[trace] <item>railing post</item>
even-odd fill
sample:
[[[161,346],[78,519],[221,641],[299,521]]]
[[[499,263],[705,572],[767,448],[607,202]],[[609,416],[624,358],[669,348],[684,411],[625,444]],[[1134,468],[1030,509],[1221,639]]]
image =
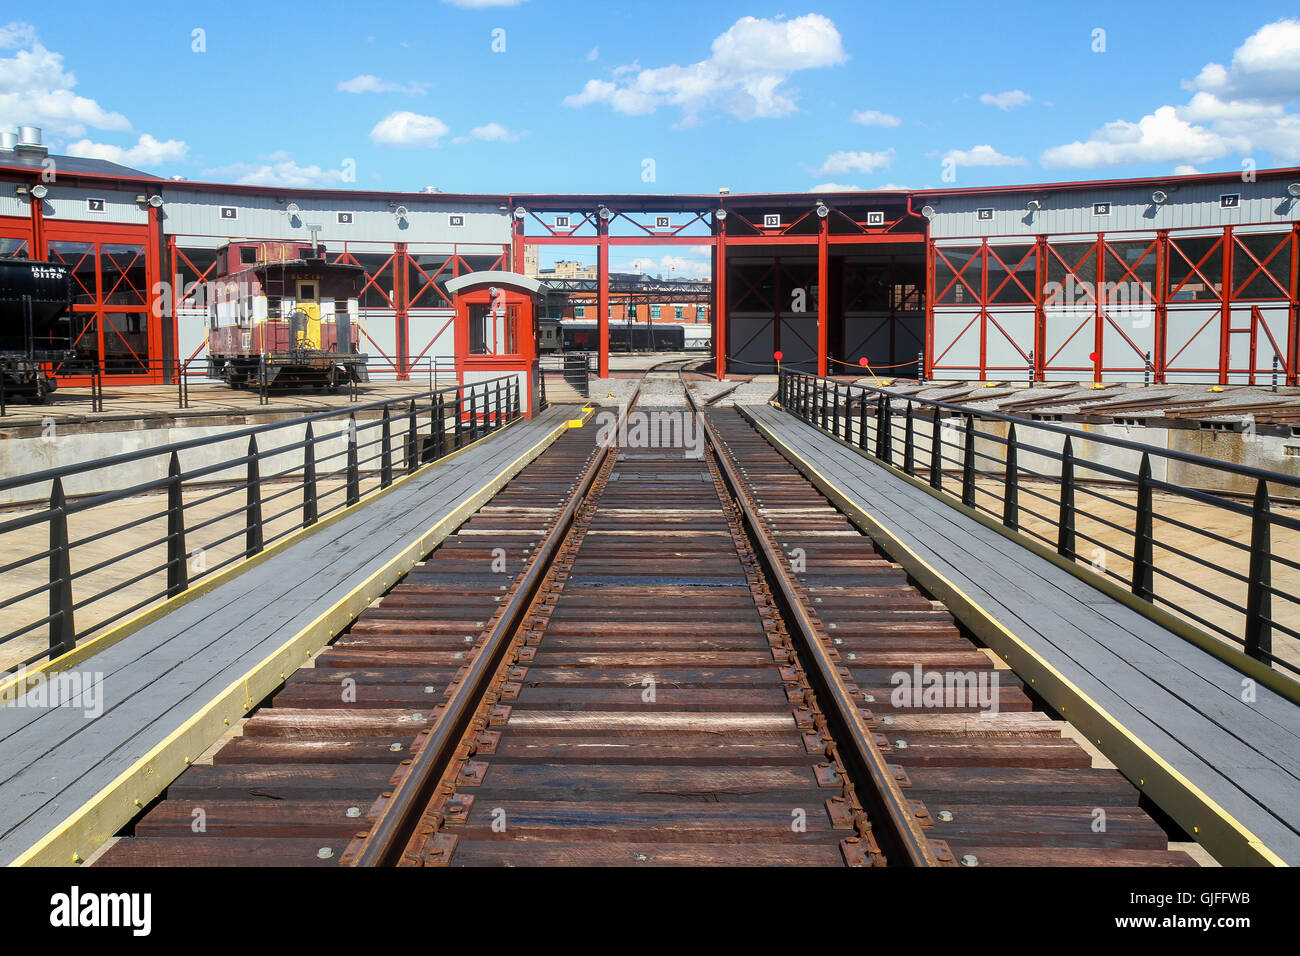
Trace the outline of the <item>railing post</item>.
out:
[[[308,421],[305,434],[303,474],[303,504],[302,509],[303,527],[312,526],[317,520],[318,501],[317,496],[314,445],[314,433],[312,424]]]
[[[966,416],[963,462],[962,502],[970,508],[975,508],[975,444],[974,439],[973,416],[969,412]]]
[[[884,396],[877,393],[875,402],[876,408],[875,416],[876,422],[875,449],[875,456],[879,459],[883,460],[884,454]]]
[[[914,415],[912,402],[909,400],[906,405],[905,416],[904,456],[903,465],[904,472],[909,475],[915,475],[914,444]]]
[[[1153,499],[1151,479],[1151,468],[1149,454],[1144,452],[1141,461],[1138,477],[1134,540],[1132,559],[1131,591],[1136,596],[1147,601],[1153,601]]]
[[[1060,508],[1058,518],[1058,554],[1071,559],[1075,558],[1075,494],[1073,457],[1071,440],[1067,435],[1062,450],[1062,466],[1060,484]]]
[[[393,475],[391,449],[391,423],[389,406],[385,404],[383,410],[381,433],[381,488],[386,488],[392,483]]]
[[[346,504],[350,506],[358,502],[360,497],[359,484],[358,443],[357,423],[354,414],[350,414],[348,422],[347,435],[346,480]]]
[[[455,390],[454,411],[454,445],[456,449],[461,449],[463,441],[463,425],[462,421],[463,411],[463,393],[460,387]]]
[[[469,410],[469,424],[470,442],[472,443],[478,439],[478,400],[477,389],[472,385],[469,390],[469,399],[470,403]]]
[[[416,405],[415,400],[411,398],[408,409],[408,425],[406,437],[406,472],[410,473],[416,469],[418,456]]]
[[[249,438],[246,489],[246,540],[245,557],[250,558],[263,550],[263,525],[262,518],[259,454],[255,435]]]
[[[434,435],[432,436],[435,458],[442,458],[446,453],[446,417],[445,400],[441,392],[435,396],[436,416],[436,421],[434,425]]]
[[[66,499],[60,479],[56,477],[53,482],[49,506],[50,514],[49,607],[49,655],[51,659],[74,648],[76,642],[66,507]]]
[[[501,384],[499,378],[494,389],[494,396],[495,402],[493,431],[502,426],[502,407]]]
[[[169,468],[167,516],[167,597],[177,596],[188,587],[188,574],[181,476],[181,471],[177,453],[173,452],[170,459]]]
[[[878,456],[887,464],[892,464],[892,405],[890,396],[884,394],[882,406],[882,436],[883,446],[882,453]]]
[[[1019,487],[1018,474],[1018,445],[1015,424],[1011,423],[1008,429],[1007,443],[1005,460],[1003,525],[1011,530],[1018,530],[1018,491]]]
[[[867,410],[867,394],[865,388],[861,393],[859,399],[859,426],[858,445],[859,449],[865,452],[869,449],[867,423],[868,419]]]
[[[1248,656],[1268,663],[1272,655],[1271,624],[1271,511],[1266,480],[1259,479],[1253,505],[1251,547],[1248,592],[1246,607],[1245,649]]]
[[[940,409],[936,406],[933,411],[929,483],[936,490],[942,490],[942,461],[941,414]]]

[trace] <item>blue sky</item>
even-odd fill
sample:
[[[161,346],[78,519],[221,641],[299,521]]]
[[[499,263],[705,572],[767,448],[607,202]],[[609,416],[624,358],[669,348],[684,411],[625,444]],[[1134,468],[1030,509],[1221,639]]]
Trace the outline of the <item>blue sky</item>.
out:
[[[163,175],[232,182],[455,191],[732,192],[995,184],[1205,171],[1300,164],[1300,23],[1293,3],[1187,4],[917,4],[810,1],[799,8],[763,2],[605,4],[536,0],[504,5],[428,0],[420,3],[223,3],[184,9],[173,3],[135,2],[126,14],[84,3],[43,2],[0,31],[0,125],[40,124],[55,151],[97,155]]]

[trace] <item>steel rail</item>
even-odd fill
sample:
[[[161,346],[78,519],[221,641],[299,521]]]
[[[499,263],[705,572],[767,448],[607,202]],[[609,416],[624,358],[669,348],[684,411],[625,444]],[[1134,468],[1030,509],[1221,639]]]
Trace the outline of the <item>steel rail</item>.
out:
[[[471,722],[554,560],[568,538],[576,516],[610,454],[617,451],[616,443],[597,445],[597,451],[583,473],[552,528],[540,544],[486,636],[482,646],[441,711],[406,772],[389,797],[355,853],[347,855],[340,864],[361,867],[397,866]],[[644,373],[626,406],[624,414],[636,404],[645,377],[655,366]]]
[[[851,764],[856,779],[868,785],[856,789],[887,861],[915,866],[940,866],[945,864],[922,827],[913,808],[889,766],[835,662],[818,635],[816,623],[799,596],[797,582],[788,569],[780,551],[767,532],[748,491],[712,427],[694,399],[682,375],[682,384],[729,490],[738,505],[766,577],[791,636],[795,638],[809,680],[823,708],[846,764]]]

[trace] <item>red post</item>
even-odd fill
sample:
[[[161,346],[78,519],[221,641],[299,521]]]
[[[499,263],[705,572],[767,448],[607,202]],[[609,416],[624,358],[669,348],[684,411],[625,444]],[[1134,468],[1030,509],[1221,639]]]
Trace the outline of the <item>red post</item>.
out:
[[[1297,366],[1300,361],[1300,221],[1292,226],[1290,269],[1290,294],[1288,348],[1289,356],[1286,365],[1286,384],[1291,387],[1300,384],[1300,370]]]
[[[988,307],[989,294],[988,285],[988,238],[982,238],[980,249],[979,338],[979,381],[987,380],[987,353]]]
[[[1103,233],[1098,233],[1095,252],[1096,260],[1095,264],[1096,282],[1094,293],[1095,306],[1094,325],[1094,342],[1093,383],[1102,382],[1102,371],[1104,359],[1104,337],[1106,306],[1105,281],[1105,258],[1106,242]]]
[[[819,219],[818,248],[818,375],[828,376],[829,296],[828,292],[829,278],[829,216]]]
[[[1048,247],[1046,235],[1041,235],[1036,238],[1035,284],[1035,313],[1033,339],[1033,350],[1031,376],[1034,381],[1044,380],[1045,357],[1047,336],[1046,325],[1046,288],[1048,264]]]
[[[408,284],[409,268],[406,243],[395,243],[395,252],[393,258],[394,282],[393,288],[395,313],[395,342],[397,373],[397,379],[401,381],[409,380],[410,343],[409,338],[409,303]]]
[[[1222,267],[1219,384],[1224,385],[1228,383],[1228,374],[1230,365],[1231,339],[1232,258],[1234,250],[1232,225],[1226,225],[1222,241]]]
[[[1168,293],[1169,273],[1169,234],[1167,230],[1159,230],[1157,234],[1157,261],[1154,341],[1152,362],[1153,366],[1153,382],[1157,384],[1166,383]]]
[[[609,244],[608,223],[597,216],[598,232],[598,298],[599,348],[599,378],[609,378]]]
[[[727,318],[726,303],[727,299],[726,276],[727,269],[725,240],[726,236],[725,220],[715,219],[714,276],[714,298],[712,311],[716,374],[719,381],[726,377],[726,346]]]
[[[926,288],[926,322],[924,346],[924,371],[927,381],[934,376],[934,343],[935,339],[934,316],[935,298],[937,294],[935,279],[936,246],[934,240],[928,238],[928,222],[927,225]]]

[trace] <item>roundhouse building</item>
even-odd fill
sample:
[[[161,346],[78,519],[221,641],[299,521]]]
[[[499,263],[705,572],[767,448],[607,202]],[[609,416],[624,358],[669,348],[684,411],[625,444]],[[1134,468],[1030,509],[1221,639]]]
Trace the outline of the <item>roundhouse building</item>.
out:
[[[1287,384],[1300,384],[1300,169],[1017,186],[844,193],[642,195],[462,194],[252,186],[167,180],[105,161],[48,155],[36,129],[0,136],[0,255],[59,260],[73,269],[78,360],[66,370],[74,380],[97,366],[109,383],[168,381],[177,363],[202,358],[206,344],[202,282],[212,274],[217,249],[230,241],[304,241],[315,226],[328,259],[355,264],[366,270],[360,300],[361,349],[371,356],[373,373],[405,375],[413,363],[453,356],[453,302],[445,282],[470,271],[524,271],[541,245],[594,246],[597,260],[593,318],[609,322],[611,247],[706,246],[712,257],[712,298],[706,308],[719,375],[771,371],[778,350],[787,365],[832,374],[858,372],[860,360],[907,377],[917,372],[944,379],[1133,380],[1242,384],[1277,372]]]

